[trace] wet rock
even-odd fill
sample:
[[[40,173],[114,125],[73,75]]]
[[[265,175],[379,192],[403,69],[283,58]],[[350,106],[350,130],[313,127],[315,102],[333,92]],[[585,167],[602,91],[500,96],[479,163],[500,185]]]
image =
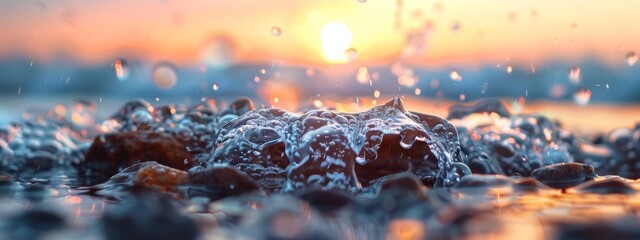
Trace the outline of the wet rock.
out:
[[[509,117],[511,115],[505,106],[497,99],[482,99],[471,105],[452,105],[449,111],[448,119],[460,119],[472,114],[477,113],[496,113],[500,116],[505,117]]]
[[[607,194],[632,194],[637,191],[624,179],[619,177],[607,177],[609,178],[595,180],[587,182],[570,189],[571,191],[581,193]]]
[[[132,100],[126,103],[114,114],[109,118],[117,121],[121,123],[150,123],[152,120],[152,113],[154,109],[152,105],[146,101],[142,99],[135,99],[137,100]]]
[[[563,189],[578,185],[584,182],[591,180],[596,177],[595,171],[592,166],[578,163],[561,163],[543,167],[535,170],[531,174],[531,176],[548,186],[555,188],[559,188]]]
[[[416,178],[414,174],[408,173],[399,173],[397,174],[389,175],[384,178],[380,186],[380,191],[391,190],[399,190],[410,191],[418,193],[426,189],[422,184],[419,179]]]
[[[108,177],[127,167],[139,162],[152,161],[174,168],[182,170],[187,170],[195,164],[190,153],[185,149],[186,141],[167,133],[147,131],[140,131],[136,132],[125,132],[111,133],[96,137],[88,152],[86,161],[83,164],[87,169],[92,170],[94,174],[106,175]]]
[[[208,164],[227,163],[247,173],[271,191],[282,189],[292,190],[310,186],[326,189],[340,189],[355,192],[362,186],[367,187],[375,180],[390,174],[409,171],[418,176],[421,180],[440,186],[450,186],[466,173],[464,168],[452,163],[463,161],[455,129],[447,120],[430,115],[407,112],[400,98],[398,98],[364,112],[351,114],[334,112],[327,110],[314,110],[301,114],[289,113],[279,109],[261,109],[248,112],[226,123],[219,133],[211,159]]]
[[[0,172],[13,174],[17,176],[21,176],[28,177],[37,175],[41,177],[49,177],[54,170],[65,170],[70,171],[73,165],[81,161],[84,157],[80,151],[79,145],[82,141],[81,137],[72,129],[74,125],[59,126],[55,124],[64,124],[53,120],[49,120],[48,118],[40,117],[41,121],[36,120],[32,121],[30,120],[4,127],[1,132],[0,143]]]
[[[120,195],[117,191],[123,191],[128,194],[132,191],[135,191],[139,188],[150,190],[178,198],[184,198],[185,194],[179,187],[187,185],[189,180],[187,172],[162,165],[154,161],[149,161],[135,164],[122,170],[122,171],[116,174],[103,184],[99,184],[90,188],[91,191],[110,190],[110,194]]]
[[[190,185],[189,194],[191,196],[206,196],[213,200],[221,199],[225,197],[238,195],[261,190],[260,184],[245,173],[238,170],[230,166],[212,166],[202,171],[192,172],[189,173],[189,181]]]
[[[352,198],[353,197],[341,191],[329,190],[321,190],[317,189],[315,190],[309,190],[298,194],[299,197],[309,203],[313,208],[322,213],[329,213],[334,212],[349,206],[354,206],[352,205],[357,204],[356,200]]]
[[[8,226],[4,226],[4,234],[13,239],[38,239],[42,238],[47,234],[57,230],[61,230],[67,226],[67,219],[63,215],[56,211],[50,206],[38,206],[20,213],[17,215],[10,218]]]
[[[533,170],[546,165],[574,161],[572,153],[574,143],[564,142],[560,133],[562,129],[558,124],[543,116],[537,115],[469,115],[461,114],[465,117],[453,122],[457,126],[460,133],[460,140],[461,150],[467,155],[465,162],[473,173],[484,174],[501,174],[509,176],[517,176],[528,177]],[[477,108],[484,109],[483,102],[479,102]],[[498,101],[493,104],[500,104]],[[496,107],[500,109],[505,107]]]
[[[551,188],[550,188],[534,178],[521,178],[523,179],[518,179],[514,180],[513,186],[514,190],[521,192],[528,193],[534,193],[546,190],[551,190]]]
[[[265,209],[255,217],[244,219],[242,228],[239,230],[245,234],[245,238],[252,239],[312,239],[316,240],[335,239],[338,237],[331,232],[329,227],[323,220],[318,213],[307,207],[295,198],[287,197],[282,197],[265,202],[264,204],[271,207]]]
[[[198,238],[200,231],[193,220],[179,212],[167,199],[151,195],[147,193],[138,193],[131,202],[127,202],[108,208],[101,220],[100,224],[103,236],[107,239],[154,239],[163,240],[182,239],[189,240]]]
[[[230,114],[238,116],[242,115],[250,111],[252,111],[256,109],[256,108],[254,104],[251,99],[247,98],[239,98],[233,102],[224,110],[219,114],[222,116]]]
[[[474,175],[469,175],[462,178],[460,182],[455,185],[454,189],[463,189],[472,190],[485,191],[494,188],[509,188],[513,185],[513,180],[509,178],[502,175],[490,175],[472,174]]]
[[[347,140],[339,129],[333,128],[329,126],[325,126],[313,131],[307,132],[308,136],[302,138],[304,142],[294,152],[293,162],[296,164],[290,166],[287,170],[287,179],[286,190],[306,188],[318,188],[326,190],[332,189],[356,192],[360,186],[354,171],[354,161],[356,154],[349,146]]]
[[[585,223],[571,224],[567,223],[560,225],[558,230],[555,235],[556,239],[571,240],[596,240],[619,239],[640,239],[640,223],[636,216],[626,216],[610,221],[605,221],[589,223]]]

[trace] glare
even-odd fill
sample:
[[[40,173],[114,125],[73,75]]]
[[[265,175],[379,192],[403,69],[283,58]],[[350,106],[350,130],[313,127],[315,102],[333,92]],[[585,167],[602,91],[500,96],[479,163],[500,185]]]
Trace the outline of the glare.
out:
[[[351,47],[352,39],[352,33],[350,29],[344,24],[340,22],[331,22],[326,25],[321,32],[321,41],[323,53],[326,60],[330,63],[343,63],[348,62],[349,58],[345,52]]]

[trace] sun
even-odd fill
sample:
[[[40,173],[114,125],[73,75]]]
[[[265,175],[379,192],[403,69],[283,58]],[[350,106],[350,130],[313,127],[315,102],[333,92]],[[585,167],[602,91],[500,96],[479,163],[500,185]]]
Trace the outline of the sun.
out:
[[[329,23],[325,25],[321,32],[321,41],[323,53],[325,58],[327,62],[332,63],[346,63],[349,59],[345,51],[351,47],[352,39],[352,33],[350,29],[344,24],[340,22],[335,21]]]

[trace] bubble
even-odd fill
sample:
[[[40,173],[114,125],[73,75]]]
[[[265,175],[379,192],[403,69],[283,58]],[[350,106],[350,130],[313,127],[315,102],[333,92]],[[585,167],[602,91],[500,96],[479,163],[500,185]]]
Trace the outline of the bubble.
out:
[[[380,96],[380,91],[379,90],[375,90],[374,93],[374,98],[379,98]]]
[[[261,80],[259,76],[255,76],[254,78],[254,82],[259,83]]]
[[[212,89],[213,87],[214,92],[215,91],[219,90],[219,86],[218,83],[214,83]]]
[[[421,89],[420,88],[416,88],[414,91],[415,95],[421,95]]]
[[[635,65],[638,60],[638,55],[636,54],[637,53],[632,51],[626,54],[627,65],[631,66]]]
[[[449,75],[450,79],[454,81],[460,81],[462,80],[462,76],[456,71],[451,71]]]
[[[156,65],[153,69],[152,74],[152,78],[155,84],[160,87],[164,89],[170,89],[176,84],[177,80],[177,75],[175,69],[171,64],[165,63],[161,63]]]
[[[465,94],[460,94],[459,97],[460,101],[465,101],[466,99],[466,98]]]
[[[512,73],[512,69],[513,71],[512,66],[508,65],[506,68],[506,72],[508,73]]]
[[[115,60],[113,65],[116,73],[117,78],[121,81],[125,81],[128,78],[129,74],[129,68],[128,64],[125,60],[119,59],[117,60]]]
[[[366,67],[360,67],[356,76],[357,81],[362,84],[366,84],[369,83],[370,79],[370,76]]]
[[[357,58],[358,54],[357,50],[354,48],[349,48],[345,50],[345,54],[348,60],[349,61],[353,61]]]
[[[273,26],[271,29],[271,33],[272,35],[277,37],[281,36],[282,32],[281,28],[277,27],[278,26]]]
[[[450,29],[454,32],[458,32],[460,30],[461,26],[460,22],[456,21],[454,21],[449,24]]]
[[[581,106],[584,106],[588,105],[592,94],[590,89],[586,88],[585,88],[577,90],[574,94],[574,99],[575,103]]]
[[[572,83],[576,84],[580,82],[581,80],[581,70],[580,68],[576,66],[572,66],[569,70],[569,79]]]

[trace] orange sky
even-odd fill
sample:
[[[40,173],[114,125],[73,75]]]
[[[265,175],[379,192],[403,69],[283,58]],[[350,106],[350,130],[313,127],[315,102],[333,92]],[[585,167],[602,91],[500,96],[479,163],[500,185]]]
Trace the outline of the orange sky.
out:
[[[56,54],[63,53],[90,62],[110,61],[121,56],[135,56],[152,61],[167,60],[179,63],[199,63],[206,40],[222,34],[233,40],[237,61],[272,61],[322,65],[327,63],[323,58],[320,37],[321,29],[329,22],[338,21],[347,25],[353,33],[352,47],[358,50],[357,63],[368,64],[385,62],[398,57],[406,46],[407,33],[423,31],[426,21],[433,25],[424,41],[417,41],[425,47],[420,53],[406,57],[407,61],[427,65],[447,63],[505,63],[507,58],[519,63],[534,63],[550,58],[578,59],[587,55],[595,55],[615,64],[624,62],[624,55],[630,51],[640,51],[640,32],[636,22],[640,1],[626,0],[549,0],[527,1],[499,0],[457,0],[435,1],[405,0],[400,11],[396,0],[369,0],[365,3],[352,0],[301,1],[297,0],[183,0],[150,0],[68,1],[3,0],[0,9],[0,57],[21,52],[36,60],[47,59]],[[282,35],[276,38],[270,31],[273,26],[282,28]],[[449,25],[454,22],[460,23],[460,31],[452,31]],[[400,30],[393,26],[399,19],[402,24]]]

